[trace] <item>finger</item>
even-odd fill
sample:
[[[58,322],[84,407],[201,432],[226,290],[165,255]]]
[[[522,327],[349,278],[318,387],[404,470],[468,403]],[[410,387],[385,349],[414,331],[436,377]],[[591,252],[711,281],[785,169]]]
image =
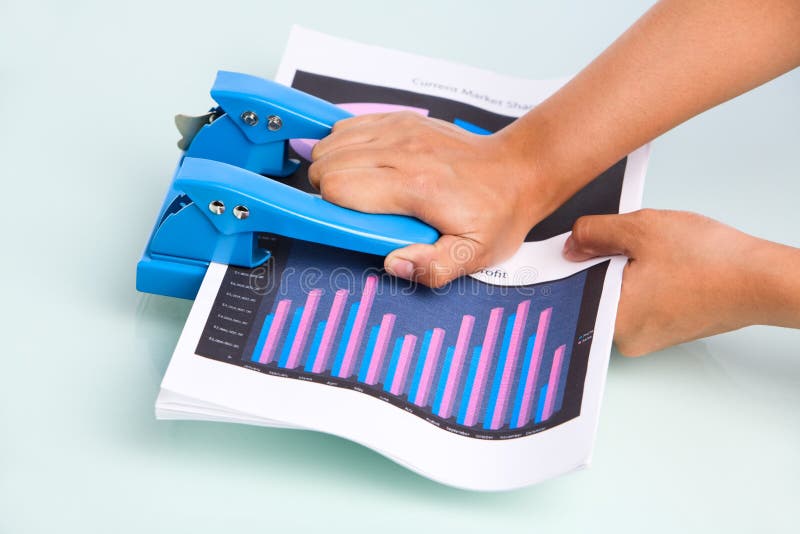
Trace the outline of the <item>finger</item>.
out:
[[[337,121],[332,128],[331,133],[339,133],[354,127],[362,126],[369,123],[381,120],[392,113],[377,113],[373,114],[367,114],[351,117]]]
[[[371,169],[383,167],[391,167],[394,160],[395,152],[384,149],[377,149],[371,148],[367,145],[357,145],[344,149],[339,150],[315,161],[309,166],[308,175],[309,180],[314,187],[320,190],[320,183],[327,175],[344,170],[360,168],[366,168]]]
[[[354,168],[328,173],[320,180],[320,191],[322,198],[338,205],[359,211],[370,213],[385,213],[407,215],[415,214],[409,208],[418,204],[415,192],[403,187],[403,182],[396,170],[386,167],[376,168]]]
[[[387,137],[387,128],[379,121],[374,121],[358,127],[351,128],[341,131],[337,131],[317,142],[312,151],[312,160],[315,161],[329,154],[342,149],[348,148],[353,145],[363,145]]]
[[[582,261],[599,256],[622,254],[632,257],[639,239],[640,231],[638,218],[636,213],[617,215],[598,215],[581,217],[574,224],[572,233],[568,238],[564,246],[563,255],[571,261]]]
[[[340,121],[335,124],[330,134],[317,143],[312,154],[312,159],[316,160],[332,152],[352,144],[367,143],[380,140],[389,143],[399,135],[407,134],[413,126],[422,123],[441,128],[442,125],[462,131],[461,129],[438,119],[432,119],[413,111],[397,111],[393,112],[364,115]]]
[[[430,287],[438,288],[459,277],[475,272],[485,266],[483,259],[485,255],[484,246],[472,239],[450,235],[442,235],[435,244],[414,244],[394,251],[386,257],[384,265],[387,272],[400,278],[417,281]]]
[[[311,154],[311,160],[316,161],[336,151],[349,148],[353,146],[358,146],[362,147],[367,146],[374,141],[376,138],[372,131],[361,129],[363,128],[356,128],[347,131],[341,134],[331,135],[317,142],[312,149]]]

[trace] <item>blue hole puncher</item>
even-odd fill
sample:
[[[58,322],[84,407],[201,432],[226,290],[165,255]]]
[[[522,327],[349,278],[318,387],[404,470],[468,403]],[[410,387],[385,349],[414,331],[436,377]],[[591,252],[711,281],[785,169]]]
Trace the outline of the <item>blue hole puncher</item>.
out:
[[[267,235],[274,234],[379,255],[412,243],[433,243],[438,237],[436,230],[414,218],[387,214],[367,214],[338,206],[268,177],[286,177],[298,169],[299,162],[288,158],[289,139],[320,139],[330,133],[333,123],[352,115],[330,103],[278,83],[239,73],[219,71],[211,93],[218,106],[200,117],[177,116],[176,123],[183,137],[177,145],[184,151],[142,258],[138,263],[136,284],[139,291],[188,299],[195,298],[210,261],[254,268],[270,258]]]

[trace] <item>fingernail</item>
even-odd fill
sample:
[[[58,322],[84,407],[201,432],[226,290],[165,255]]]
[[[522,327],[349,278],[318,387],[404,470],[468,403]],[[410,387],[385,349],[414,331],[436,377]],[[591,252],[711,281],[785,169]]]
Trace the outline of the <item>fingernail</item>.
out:
[[[387,262],[386,269],[389,273],[400,278],[411,280],[414,272],[414,266],[412,262],[401,258],[395,258]]]
[[[571,235],[570,235],[565,242],[563,248],[562,253],[564,256],[568,256],[572,253],[573,253],[575,248],[575,244],[573,239]]]
[[[563,247],[562,253],[565,258],[571,261],[582,261],[587,259],[587,256],[578,252],[575,241],[570,234]]]

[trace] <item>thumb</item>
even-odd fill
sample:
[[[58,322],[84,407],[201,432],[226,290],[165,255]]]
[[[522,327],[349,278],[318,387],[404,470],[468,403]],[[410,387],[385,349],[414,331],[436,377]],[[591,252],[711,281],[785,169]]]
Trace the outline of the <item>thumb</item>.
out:
[[[637,242],[638,230],[637,213],[615,215],[596,215],[580,217],[575,223],[571,234],[564,245],[563,254],[566,259],[573,261],[582,261],[599,256],[622,254],[630,257]]]
[[[413,244],[391,252],[386,258],[384,264],[386,271],[393,275],[404,279],[417,281],[430,287],[439,287],[461,276],[473,273],[484,266],[482,260],[484,253],[484,247],[478,242],[468,238],[449,235],[443,235],[433,244]]]

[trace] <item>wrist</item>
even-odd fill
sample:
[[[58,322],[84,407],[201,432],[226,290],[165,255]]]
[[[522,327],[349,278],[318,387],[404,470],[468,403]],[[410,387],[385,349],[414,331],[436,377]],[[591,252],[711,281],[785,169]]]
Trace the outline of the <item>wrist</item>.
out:
[[[495,135],[504,145],[506,158],[525,170],[527,178],[522,193],[529,199],[535,199],[535,210],[530,216],[534,224],[551,213],[581,189],[626,154],[616,145],[605,146],[593,140],[583,125],[584,119],[575,115],[575,111],[570,105],[557,101],[554,96],[515,121]]]
[[[507,171],[503,179],[509,179],[514,185],[514,192],[518,201],[518,208],[529,229],[554,211],[585,184],[570,184],[568,177],[558,171],[553,152],[547,144],[549,125],[545,117],[530,113],[493,135],[499,147],[499,158]]]
[[[746,286],[750,296],[750,324],[756,324],[800,328],[800,249],[794,248],[765,240],[754,238],[755,243],[747,263],[746,274],[747,279]]]

